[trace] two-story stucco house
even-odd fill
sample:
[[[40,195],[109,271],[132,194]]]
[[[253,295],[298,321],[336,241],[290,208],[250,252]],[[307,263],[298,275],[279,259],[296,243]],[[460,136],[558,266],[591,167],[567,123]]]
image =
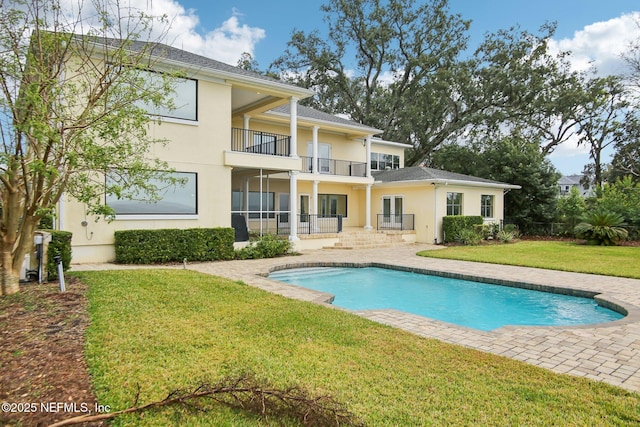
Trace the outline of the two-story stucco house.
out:
[[[168,162],[185,184],[166,190],[158,203],[148,203],[108,198],[104,201],[116,210],[116,217],[111,221],[86,217],[84,206],[68,198],[59,203],[58,228],[73,232],[73,254],[75,262],[102,262],[114,259],[114,231],[128,229],[155,229],[235,226],[240,231],[244,227],[256,232],[286,234],[298,249],[326,246],[337,242],[346,229],[374,233],[381,229],[403,234],[404,240],[433,243],[442,241],[441,222],[444,215],[481,215],[490,223],[503,219],[503,193],[518,186],[421,167],[404,168],[404,150],[410,146],[376,138],[383,131],[299,105],[299,101],[313,95],[311,91],[191,53],[165,46],[162,50],[162,70],[183,70],[188,78],[180,82],[176,94],[176,111],[152,112],[162,116],[162,125],[152,125],[151,132],[170,141],[167,145],[155,148],[152,155]]]

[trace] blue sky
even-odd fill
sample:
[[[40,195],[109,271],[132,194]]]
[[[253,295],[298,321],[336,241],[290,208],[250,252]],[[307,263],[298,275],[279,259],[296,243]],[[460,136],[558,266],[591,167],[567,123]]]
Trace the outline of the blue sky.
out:
[[[174,19],[168,40],[172,45],[235,65],[242,52],[250,52],[264,69],[283,52],[294,28],[305,30],[324,29],[323,14],[319,9],[324,0],[274,0],[266,1],[244,0],[129,0],[141,7],[145,4],[156,13],[165,13]],[[572,60],[576,69],[584,69],[594,63],[602,73],[618,73],[624,70],[620,56],[630,40],[640,39],[640,30],[634,20],[640,21],[640,0],[449,0],[450,11],[472,21],[470,35],[472,48],[478,45],[486,33],[519,25],[524,29],[534,32],[547,21],[556,21],[558,25],[554,46],[558,49],[573,51]],[[589,160],[584,150],[569,142],[563,145],[552,154],[551,160],[563,174],[579,173]]]

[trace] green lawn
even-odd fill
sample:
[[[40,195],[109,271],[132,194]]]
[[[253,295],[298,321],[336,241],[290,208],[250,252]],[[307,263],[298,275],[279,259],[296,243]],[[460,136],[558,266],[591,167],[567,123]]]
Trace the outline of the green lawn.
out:
[[[89,285],[91,325],[87,332],[87,360],[99,401],[117,411],[134,403],[138,384],[140,388],[139,404],[163,398],[169,391],[204,381],[214,382],[226,375],[249,370],[279,386],[300,385],[317,394],[330,395],[342,402],[369,426],[458,425],[638,425],[640,421],[640,395],[604,384],[555,373],[509,359],[420,337],[358,317],[346,312],[282,297],[236,282],[183,270],[133,270],[123,271],[73,273]],[[169,409],[118,419],[113,425],[171,425],[226,426],[293,425],[276,419],[264,420],[214,404],[208,413]]]
[[[636,278],[640,278],[640,247],[618,246],[592,246],[571,242],[545,241],[520,241],[515,243],[505,244],[470,246],[455,246],[440,250],[423,251],[418,255],[430,257],[513,265],[577,272]]]

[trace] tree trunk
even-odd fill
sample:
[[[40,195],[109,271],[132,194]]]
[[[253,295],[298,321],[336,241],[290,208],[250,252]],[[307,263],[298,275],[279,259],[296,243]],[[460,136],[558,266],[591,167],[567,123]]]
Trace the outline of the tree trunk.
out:
[[[2,253],[2,262],[0,278],[1,280],[1,295],[8,295],[17,293],[20,289],[19,284],[19,271],[17,271],[12,268],[13,262],[11,251],[5,249]]]

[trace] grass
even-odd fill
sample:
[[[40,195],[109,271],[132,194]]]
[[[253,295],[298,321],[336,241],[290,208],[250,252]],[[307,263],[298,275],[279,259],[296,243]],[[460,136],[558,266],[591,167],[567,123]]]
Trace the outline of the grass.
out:
[[[278,386],[300,385],[316,394],[330,395],[342,402],[364,422],[372,426],[433,425],[636,425],[640,420],[640,396],[606,384],[554,373],[513,360],[420,337],[364,319],[346,312],[286,298],[225,279],[182,270],[133,270],[123,271],[73,273],[89,285],[91,325],[87,332],[86,355],[99,403],[118,411],[134,403],[138,384],[141,403],[164,398],[172,390],[218,379],[237,372],[250,371]],[[277,419],[260,419],[242,412],[213,405],[210,412],[205,413],[173,408],[120,418],[113,425],[166,425],[233,426],[294,425]]]
[[[455,246],[440,250],[421,251],[418,255],[429,257],[502,264],[543,268],[557,270],[634,278],[640,279],[640,247],[620,246],[593,246],[570,242],[546,241],[520,241],[515,243],[505,244],[470,246]]]

